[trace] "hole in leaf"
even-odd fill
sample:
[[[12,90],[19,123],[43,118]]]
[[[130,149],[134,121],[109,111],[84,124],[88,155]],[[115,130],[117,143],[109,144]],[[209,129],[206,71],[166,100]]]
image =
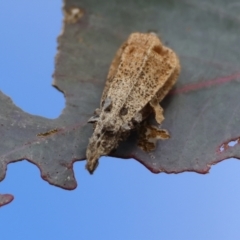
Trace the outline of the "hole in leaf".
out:
[[[221,145],[219,149],[221,153],[222,152],[226,150],[230,147],[234,147],[236,145],[240,143],[240,138],[236,138],[238,139],[232,140],[230,141]]]
[[[229,147],[233,147],[237,144],[238,144],[239,139],[233,141],[230,141],[228,144]]]

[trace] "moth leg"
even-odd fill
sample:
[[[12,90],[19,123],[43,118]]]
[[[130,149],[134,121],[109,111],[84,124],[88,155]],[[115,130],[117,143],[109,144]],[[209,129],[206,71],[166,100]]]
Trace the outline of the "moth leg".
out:
[[[145,122],[144,122],[141,126],[139,130],[139,135],[138,146],[143,150],[146,152],[148,152],[152,151],[156,148],[157,140],[159,139],[163,140],[171,138],[167,130],[163,129],[160,129],[155,126],[149,125]]]
[[[93,116],[89,118],[88,123],[96,123],[99,119],[99,118],[101,111],[98,107],[94,112],[94,115]]]
[[[154,100],[150,101],[150,105],[152,108],[155,114],[155,119],[159,125],[160,124],[163,122],[164,118],[163,113],[163,109],[160,105],[158,101],[156,99],[152,99]]]

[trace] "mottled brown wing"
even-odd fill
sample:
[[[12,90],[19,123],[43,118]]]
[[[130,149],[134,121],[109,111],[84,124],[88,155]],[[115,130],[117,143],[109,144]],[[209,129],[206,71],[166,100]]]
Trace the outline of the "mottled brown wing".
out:
[[[176,54],[170,49],[169,49],[171,53],[172,65],[176,64],[175,65],[175,68],[172,73],[168,80],[165,83],[159,90],[156,95],[156,100],[158,103],[161,102],[173,87],[176,82],[181,70],[179,60]]]
[[[127,42],[128,44],[124,49],[120,58],[120,62],[113,79],[108,89],[108,93],[105,95],[111,98],[113,105],[113,110],[117,115],[122,109],[126,109],[127,113],[123,118],[124,122],[128,122],[152,100],[165,84],[174,72],[178,61],[175,53],[171,50],[163,46],[157,36],[153,34],[147,34],[135,33],[131,34]]]
[[[101,100],[101,104],[106,97],[107,95],[107,93],[111,84],[114,79],[114,77],[116,74],[119,64],[120,63],[122,54],[124,50],[128,44],[126,40],[117,51],[114,57],[114,58],[111,63],[108,74],[107,79],[105,83],[105,86],[102,95]]]

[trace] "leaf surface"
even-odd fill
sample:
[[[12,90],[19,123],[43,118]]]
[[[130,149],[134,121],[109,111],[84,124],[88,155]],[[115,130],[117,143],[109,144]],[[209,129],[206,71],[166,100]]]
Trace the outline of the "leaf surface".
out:
[[[153,172],[179,173],[185,171],[194,171],[200,173],[207,173],[211,165],[230,157],[240,158],[239,136],[240,114],[240,99],[239,88],[240,72],[239,68],[240,50],[239,46],[240,38],[240,5],[234,1],[221,0],[214,4],[207,1],[187,0],[183,1],[131,0],[116,1],[78,0],[65,0],[64,11],[65,15],[63,31],[58,40],[59,44],[53,85],[63,93],[66,99],[66,105],[59,118],[52,120],[26,113],[14,105],[10,99],[0,91],[0,134],[2,138],[0,145],[0,181],[5,178],[7,163],[26,159],[40,167],[42,178],[51,184],[67,189],[73,189],[77,186],[72,167],[74,161],[85,159],[85,153],[89,138],[92,132],[92,126],[86,122],[98,106],[110,63],[116,51],[132,32],[145,32],[154,31],[159,35],[163,43],[173,49],[179,56],[182,70],[176,86],[169,95],[161,104],[164,109],[165,118],[162,127],[170,132],[171,138],[165,141],[159,141],[156,150],[147,154],[136,146],[137,136],[134,132],[125,143],[123,142],[113,156],[124,158],[135,158]]]
[[[0,194],[0,207],[1,207],[9,203],[13,200],[13,196],[10,194]]]

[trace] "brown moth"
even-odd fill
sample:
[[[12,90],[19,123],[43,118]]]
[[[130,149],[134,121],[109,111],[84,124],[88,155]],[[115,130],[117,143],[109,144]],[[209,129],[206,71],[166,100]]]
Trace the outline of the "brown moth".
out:
[[[99,158],[104,155],[108,155],[110,152],[118,147],[119,143],[127,138],[131,130],[135,128],[154,110],[156,122],[160,125],[164,119],[163,110],[159,104],[174,85],[180,72],[180,65],[177,55],[170,49],[163,45],[155,33],[132,33],[117,52],[111,64],[101,99],[100,108],[95,110],[95,115],[89,119],[89,123],[94,123],[94,131],[92,136],[89,140],[89,144],[86,151],[87,159],[86,169],[92,174],[97,167]],[[170,137],[166,130],[156,128],[151,126],[151,127],[140,132],[139,146],[146,151],[154,150],[154,139],[166,139]]]

